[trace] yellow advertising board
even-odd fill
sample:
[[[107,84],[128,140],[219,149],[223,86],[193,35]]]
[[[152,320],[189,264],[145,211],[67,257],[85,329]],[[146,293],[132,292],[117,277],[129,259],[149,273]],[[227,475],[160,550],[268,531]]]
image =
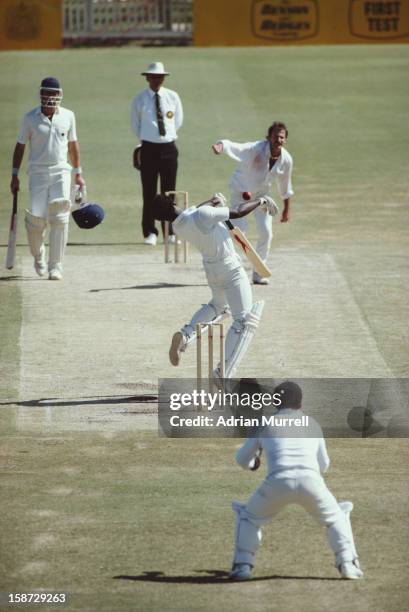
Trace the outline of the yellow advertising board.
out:
[[[409,43],[409,0],[194,0],[194,43],[198,46],[236,46],[259,45],[317,44],[336,44]]]
[[[62,0],[0,0],[0,50],[47,49],[57,49],[62,47]]]

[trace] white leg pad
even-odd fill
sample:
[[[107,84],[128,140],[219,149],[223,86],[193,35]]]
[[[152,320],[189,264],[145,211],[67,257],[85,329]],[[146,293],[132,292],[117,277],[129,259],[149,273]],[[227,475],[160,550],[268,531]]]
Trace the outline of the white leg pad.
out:
[[[233,562],[233,566],[237,563],[246,563],[254,567],[255,563],[255,554],[261,543],[262,535],[260,527],[260,523],[249,518],[246,511],[246,504],[235,501],[232,501],[232,507],[236,515],[235,542],[235,548]]]
[[[49,249],[49,271],[57,269],[57,270],[62,271],[62,265],[65,248],[68,237],[68,229],[70,206],[70,202],[63,200],[50,203],[48,209],[48,218],[50,226]]]
[[[260,321],[265,302],[264,300],[253,303],[249,313],[241,320],[235,320],[229,330],[226,338],[225,377],[228,378],[232,377],[235,371],[245,354],[248,348]]]
[[[334,553],[336,566],[338,567],[345,562],[353,562],[357,557],[351,525],[350,518],[350,513],[353,507],[352,502],[341,502],[339,505],[341,512],[337,520],[327,528],[327,536],[329,544]]]
[[[25,224],[30,252],[36,260],[44,257],[44,236],[46,225],[46,220],[40,217],[35,216],[27,210],[25,212]]]

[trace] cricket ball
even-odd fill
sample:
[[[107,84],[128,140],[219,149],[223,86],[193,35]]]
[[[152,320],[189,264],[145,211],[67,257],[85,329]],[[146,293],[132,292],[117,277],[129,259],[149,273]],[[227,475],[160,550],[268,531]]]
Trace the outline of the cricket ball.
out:
[[[252,195],[251,192],[247,191],[243,192],[242,195],[243,199],[247,201],[251,199]]]

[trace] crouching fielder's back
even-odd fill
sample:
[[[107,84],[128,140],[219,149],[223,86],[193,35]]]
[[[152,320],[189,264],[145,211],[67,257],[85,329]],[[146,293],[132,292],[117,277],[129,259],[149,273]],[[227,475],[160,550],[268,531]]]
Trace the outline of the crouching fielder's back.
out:
[[[260,437],[248,439],[238,452],[236,458],[238,463],[245,469],[257,469],[260,464],[260,455],[264,451],[268,466],[268,476],[246,504],[233,501],[233,509],[236,515],[235,547],[232,571],[230,577],[234,580],[245,580],[250,578],[255,562],[255,555],[261,540],[261,527],[272,519],[281,509],[290,504],[300,505],[320,523],[325,526],[328,542],[335,555],[335,564],[342,578],[355,579],[362,577],[354,542],[350,520],[350,513],[353,507],[351,502],[338,502],[327,487],[322,475],[329,468],[329,460],[321,428],[310,416],[308,428],[298,433],[293,425],[287,428],[269,427],[261,431]],[[284,382],[273,391],[282,395],[282,404],[277,416],[281,418],[300,417],[302,394],[299,386],[291,382]]]

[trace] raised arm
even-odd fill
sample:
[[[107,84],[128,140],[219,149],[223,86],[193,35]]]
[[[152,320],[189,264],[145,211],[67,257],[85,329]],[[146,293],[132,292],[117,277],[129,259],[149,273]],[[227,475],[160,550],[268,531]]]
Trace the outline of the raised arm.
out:
[[[238,211],[230,210],[229,219],[237,219],[246,216],[255,210],[259,206],[263,207],[265,211],[273,216],[277,214],[278,208],[274,201],[270,196],[264,196],[252,201],[246,202],[241,204]]]
[[[218,141],[212,145],[212,150],[216,155],[220,155],[221,153],[225,153],[232,159],[239,162],[244,161],[252,152],[257,144],[256,142],[244,143],[236,143],[229,140],[224,139]]]

